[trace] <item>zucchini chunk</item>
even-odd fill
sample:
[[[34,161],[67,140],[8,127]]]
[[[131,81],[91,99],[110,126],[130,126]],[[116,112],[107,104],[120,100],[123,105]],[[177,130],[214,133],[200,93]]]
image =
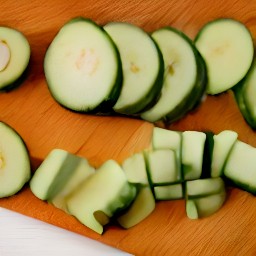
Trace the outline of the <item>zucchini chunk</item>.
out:
[[[234,93],[235,95],[236,101],[241,112],[241,113],[246,121],[252,129],[256,129],[256,106],[255,102],[254,97],[256,94],[256,59],[254,59],[253,63],[248,73],[240,83],[233,88]]]
[[[75,111],[86,112],[109,112],[112,107],[115,103],[120,93],[122,81],[122,69],[119,54],[113,42],[107,33],[99,26],[91,20],[83,18],[74,18],[63,26],[53,40],[46,53],[44,61],[44,69],[47,82],[50,91],[55,100],[65,107]]]
[[[154,127],[153,129],[152,142],[151,142],[153,150],[160,149],[170,149],[174,151],[176,156],[176,164],[178,172],[182,175],[181,170],[181,146],[182,132],[169,130],[157,127]]]
[[[203,162],[204,150],[206,138],[206,134],[202,132],[192,131],[186,131],[182,133],[182,154],[181,158],[182,166],[183,177],[185,180],[189,180],[198,179],[201,177],[202,173]]]
[[[222,193],[224,190],[225,192],[225,185],[223,180],[219,177],[215,178],[210,178],[194,180],[186,181],[185,184],[186,198],[190,199],[207,196],[215,194]]]
[[[238,138],[238,134],[236,132],[228,130],[224,130],[218,134],[213,136],[214,144],[212,157],[211,168],[211,177],[218,177],[223,175],[223,170],[229,155],[231,151],[233,146]]]
[[[237,140],[234,145],[232,149],[224,169],[224,176],[230,180],[236,186],[246,191],[256,195],[256,148],[241,141]]]
[[[152,122],[163,120],[167,122],[172,122],[182,117],[200,101],[205,89],[207,76],[204,61],[194,46],[192,42],[186,35],[179,31],[169,27],[164,27],[152,33],[152,37],[157,43],[163,55],[165,72],[163,87],[158,101],[152,107],[141,114],[142,119]]]
[[[111,37],[117,46],[119,50],[121,57],[123,72],[123,83],[121,93],[116,103],[113,107],[114,111],[124,114],[137,114],[154,103],[158,97],[162,87],[164,71],[163,58],[156,44],[149,34],[137,26],[128,23],[120,22],[112,22],[104,26],[104,28]]]
[[[207,217],[217,212],[223,205],[226,199],[226,194],[224,191],[223,193],[215,194],[200,198],[186,200],[186,211],[188,218],[193,219],[197,219]]]
[[[0,198],[11,196],[17,193],[29,180],[31,176],[31,171],[29,154],[24,142],[18,133],[12,128],[6,124],[0,121]]]
[[[122,166],[122,167],[127,178],[130,183],[138,183],[146,185],[148,185],[148,179],[144,155],[141,151],[141,153],[136,153],[131,156],[123,161]]]
[[[19,31],[15,29],[7,27],[0,26],[0,86],[0,91],[8,91],[14,88],[20,84],[23,80],[25,72],[29,63],[30,57],[31,52],[29,43],[26,37]]]
[[[156,150],[145,152],[147,169],[148,171],[148,175],[150,184],[154,186],[159,185],[166,185],[179,182],[181,181],[181,174],[178,169],[177,166],[176,156],[174,151],[169,149],[158,149],[160,150]]]
[[[169,200],[182,199],[183,197],[183,188],[182,184],[172,184],[170,185],[156,186],[154,187],[154,191],[155,199],[158,200]]]
[[[35,172],[30,182],[30,186],[31,190],[34,195],[42,200],[48,200],[58,207],[64,209],[63,202],[64,198],[68,192],[74,188],[79,181],[76,182],[77,176],[82,179],[85,179],[94,172],[94,168],[90,166],[87,160],[81,157],[72,154],[64,150],[60,149],[53,149],[47,156],[45,159]]]
[[[95,174],[91,176],[83,182],[83,184],[70,194],[66,200],[68,212],[75,217],[82,223],[89,228],[100,234],[103,234],[103,225],[107,223],[109,218],[110,218],[119,211],[123,210],[129,206],[135,198],[137,190],[133,185],[129,183],[122,169],[116,161],[112,160],[107,160],[100,168],[96,170]]]
[[[152,213],[155,208],[155,200],[151,190],[148,186],[141,186],[135,199],[131,205],[127,210],[125,210],[127,211],[117,218],[117,222],[124,228],[127,229],[132,227],[136,225],[142,221]]]
[[[207,66],[208,76],[207,93],[213,95],[221,93],[235,86],[247,73],[252,63],[254,54],[254,49],[252,37],[249,30],[241,23],[233,19],[222,18],[211,21],[201,28],[195,39],[195,44],[205,61]]]

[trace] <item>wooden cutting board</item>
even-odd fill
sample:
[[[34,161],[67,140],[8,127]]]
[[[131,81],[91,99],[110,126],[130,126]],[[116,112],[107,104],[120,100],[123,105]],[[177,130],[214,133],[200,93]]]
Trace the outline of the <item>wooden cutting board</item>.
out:
[[[73,17],[82,16],[90,18],[102,25],[110,21],[127,21],[142,27],[149,32],[164,26],[172,26],[182,30],[188,35],[193,38],[201,26],[208,21],[218,17],[233,17],[245,23],[256,39],[256,2],[248,0],[235,1],[231,0],[187,0],[179,1],[157,0],[152,1],[140,0],[100,0],[74,1],[6,0],[1,2],[0,24],[16,28],[23,32],[27,37],[31,45],[32,54],[30,67],[26,81],[18,88],[12,92],[0,94],[0,119],[15,128],[23,138],[27,145],[31,156],[33,169],[35,169],[49,152],[52,148],[62,148],[87,158],[93,165],[98,166],[106,160],[112,158],[120,162],[133,153],[148,147],[152,133],[153,125],[143,121],[122,117],[103,117],[74,113],[59,106],[52,98],[47,88],[43,71],[43,58],[48,45],[63,24]],[[256,198],[245,192],[235,189],[230,189],[227,202],[219,212],[208,218],[196,221],[191,221],[186,217],[184,201],[180,200],[172,202],[158,202],[156,209],[146,220],[127,231],[113,225],[108,226],[102,236],[96,234],[88,229],[71,217],[33,196],[27,186],[21,192],[12,197],[0,200],[0,206],[4,207],[84,235],[137,255],[256,255]],[[228,92],[218,96],[210,96],[194,111],[179,121],[165,128],[180,130],[210,130],[216,133],[226,129],[231,129],[239,132],[239,139],[256,146],[256,134],[248,126],[243,119],[235,103],[232,93]]]

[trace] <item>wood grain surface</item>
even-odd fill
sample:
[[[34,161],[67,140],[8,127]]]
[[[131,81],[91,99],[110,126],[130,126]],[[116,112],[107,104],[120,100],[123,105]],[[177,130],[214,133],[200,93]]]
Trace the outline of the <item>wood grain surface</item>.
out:
[[[31,156],[34,170],[52,148],[62,148],[74,153],[87,157],[93,165],[98,166],[106,160],[112,158],[120,162],[131,154],[149,146],[153,125],[143,121],[122,117],[103,117],[74,113],[61,107],[52,99],[46,84],[43,71],[43,62],[45,51],[53,38],[63,24],[73,17],[82,16],[90,18],[102,25],[110,21],[126,21],[137,25],[150,32],[163,26],[171,26],[180,29],[193,39],[200,27],[210,20],[220,17],[233,17],[245,23],[256,39],[256,2],[249,0],[211,0],[207,1],[199,0],[170,1],[164,0],[145,1],[125,0],[106,0],[68,1],[58,0],[54,1],[24,0],[16,1],[7,0],[1,1],[0,24],[18,29],[24,33],[30,42],[32,52],[31,61],[26,81],[18,88],[12,92],[0,94],[0,119],[15,128],[23,138],[27,145]],[[85,227],[73,218],[56,209],[52,206],[34,197],[27,186],[21,192],[12,197],[0,200],[0,206],[22,213],[84,235],[111,245],[136,255],[256,255],[256,199],[251,195],[237,189],[230,189],[228,199],[224,206],[219,212],[208,218],[196,221],[191,221],[186,217],[184,201],[180,200],[172,202],[158,202],[156,209],[151,216],[137,226],[128,230],[124,230],[114,225],[109,225],[102,236],[96,234]],[[239,139],[256,146],[256,135],[244,121],[235,103],[234,98],[231,91],[218,96],[210,96],[194,111],[179,121],[165,128],[180,130],[210,130],[216,133],[226,129],[231,129],[239,132]]]

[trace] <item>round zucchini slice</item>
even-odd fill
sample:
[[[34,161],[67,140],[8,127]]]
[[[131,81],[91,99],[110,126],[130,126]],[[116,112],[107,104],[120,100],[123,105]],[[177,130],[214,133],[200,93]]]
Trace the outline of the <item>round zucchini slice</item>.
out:
[[[231,19],[225,19],[221,18],[207,23],[199,32],[195,39],[195,43],[197,48],[203,57],[206,63],[208,75],[207,93],[213,95],[221,93],[231,88],[239,82],[247,73],[253,61],[254,49],[252,37],[246,26],[238,21]]]
[[[25,72],[29,63],[30,57],[30,46],[28,41],[24,35],[19,31],[15,29],[7,27],[0,26],[0,91],[8,91],[14,88],[19,85],[23,79]]]
[[[16,194],[24,185],[31,177],[30,160],[28,152],[26,147],[23,141],[17,132],[5,123],[0,122],[0,198],[7,197]]]
[[[55,100],[65,107],[72,110],[82,112],[108,112],[110,108],[114,105],[120,93],[122,78],[122,71],[119,53],[113,42],[107,33],[99,26],[91,20],[80,17],[73,19],[64,25],[53,40],[48,49],[45,56],[44,65],[45,74],[48,86],[51,93]]]
[[[207,76],[204,61],[188,37],[182,32],[170,27],[165,27],[153,32],[152,36],[158,44],[164,59],[165,73],[163,86],[160,97],[156,103],[149,109],[141,114],[141,118],[148,121],[153,122],[164,120],[168,122],[173,122],[185,115],[190,110],[200,101],[205,89]]]
[[[104,28],[109,34],[118,47],[121,57],[124,78],[121,93],[116,103],[113,108],[115,112],[126,114],[136,114],[144,110],[153,104],[159,96],[162,86],[164,72],[163,59],[158,47],[150,35],[140,28],[132,24],[120,22],[112,22],[104,26]]]

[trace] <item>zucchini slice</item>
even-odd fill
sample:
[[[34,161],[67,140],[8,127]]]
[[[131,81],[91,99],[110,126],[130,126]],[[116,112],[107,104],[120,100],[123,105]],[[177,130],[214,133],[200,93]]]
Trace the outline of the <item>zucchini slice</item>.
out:
[[[26,147],[22,139],[16,131],[6,124],[0,121],[0,198],[7,197],[13,195],[18,192],[31,177],[30,158]]]
[[[117,22],[112,22],[104,26],[104,28],[111,37],[117,46],[120,52],[123,70],[123,83],[121,93],[116,103],[113,107],[114,111],[125,114],[136,114],[140,112],[156,101],[162,88],[163,76],[164,72],[163,59],[158,47],[150,35],[140,28],[129,23]]]
[[[225,191],[225,185],[223,180],[219,177],[215,178],[211,178],[194,180],[186,181],[185,185],[186,197],[186,198],[190,199],[208,196],[210,195],[217,194],[221,193]]]
[[[44,65],[45,75],[49,89],[52,95],[59,103],[65,107],[75,111],[86,112],[109,112],[111,108],[115,103],[120,93],[122,78],[122,74],[120,58],[119,54],[113,42],[107,33],[99,26],[91,20],[83,18],[74,18],[63,26],[53,40],[48,49],[45,56]]]
[[[254,49],[252,37],[249,30],[245,26],[245,25],[236,20],[225,18],[227,19],[221,18],[208,23],[200,30],[195,39],[196,46],[206,63],[208,75],[207,93],[214,95],[226,91],[238,83],[247,73],[253,61]]]
[[[182,184],[170,184],[172,185],[156,186],[154,187],[154,191],[155,199],[158,200],[171,200],[182,199],[183,197],[183,188]]]
[[[233,146],[238,138],[238,134],[236,132],[228,130],[224,130],[218,134],[213,136],[214,144],[212,157],[211,166],[211,177],[218,177],[223,175],[223,170],[226,162],[231,151]]]
[[[15,29],[7,27],[0,27],[0,86],[0,91],[8,91],[14,88],[20,84],[23,80],[27,67],[29,63],[30,57],[31,52],[29,43],[26,37],[19,31]]]
[[[195,219],[207,217],[217,212],[223,205],[226,199],[226,192],[221,193],[215,194],[200,198],[192,199],[186,201],[186,211],[188,218],[193,219]]]
[[[154,106],[141,114],[141,118],[148,121],[153,122],[161,120],[172,122],[182,117],[200,101],[205,89],[207,79],[205,66],[203,60],[191,41],[186,35],[179,31],[169,27],[168,27],[157,30],[152,33],[152,37],[157,43],[163,55],[165,71],[164,82],[160,97]]]

